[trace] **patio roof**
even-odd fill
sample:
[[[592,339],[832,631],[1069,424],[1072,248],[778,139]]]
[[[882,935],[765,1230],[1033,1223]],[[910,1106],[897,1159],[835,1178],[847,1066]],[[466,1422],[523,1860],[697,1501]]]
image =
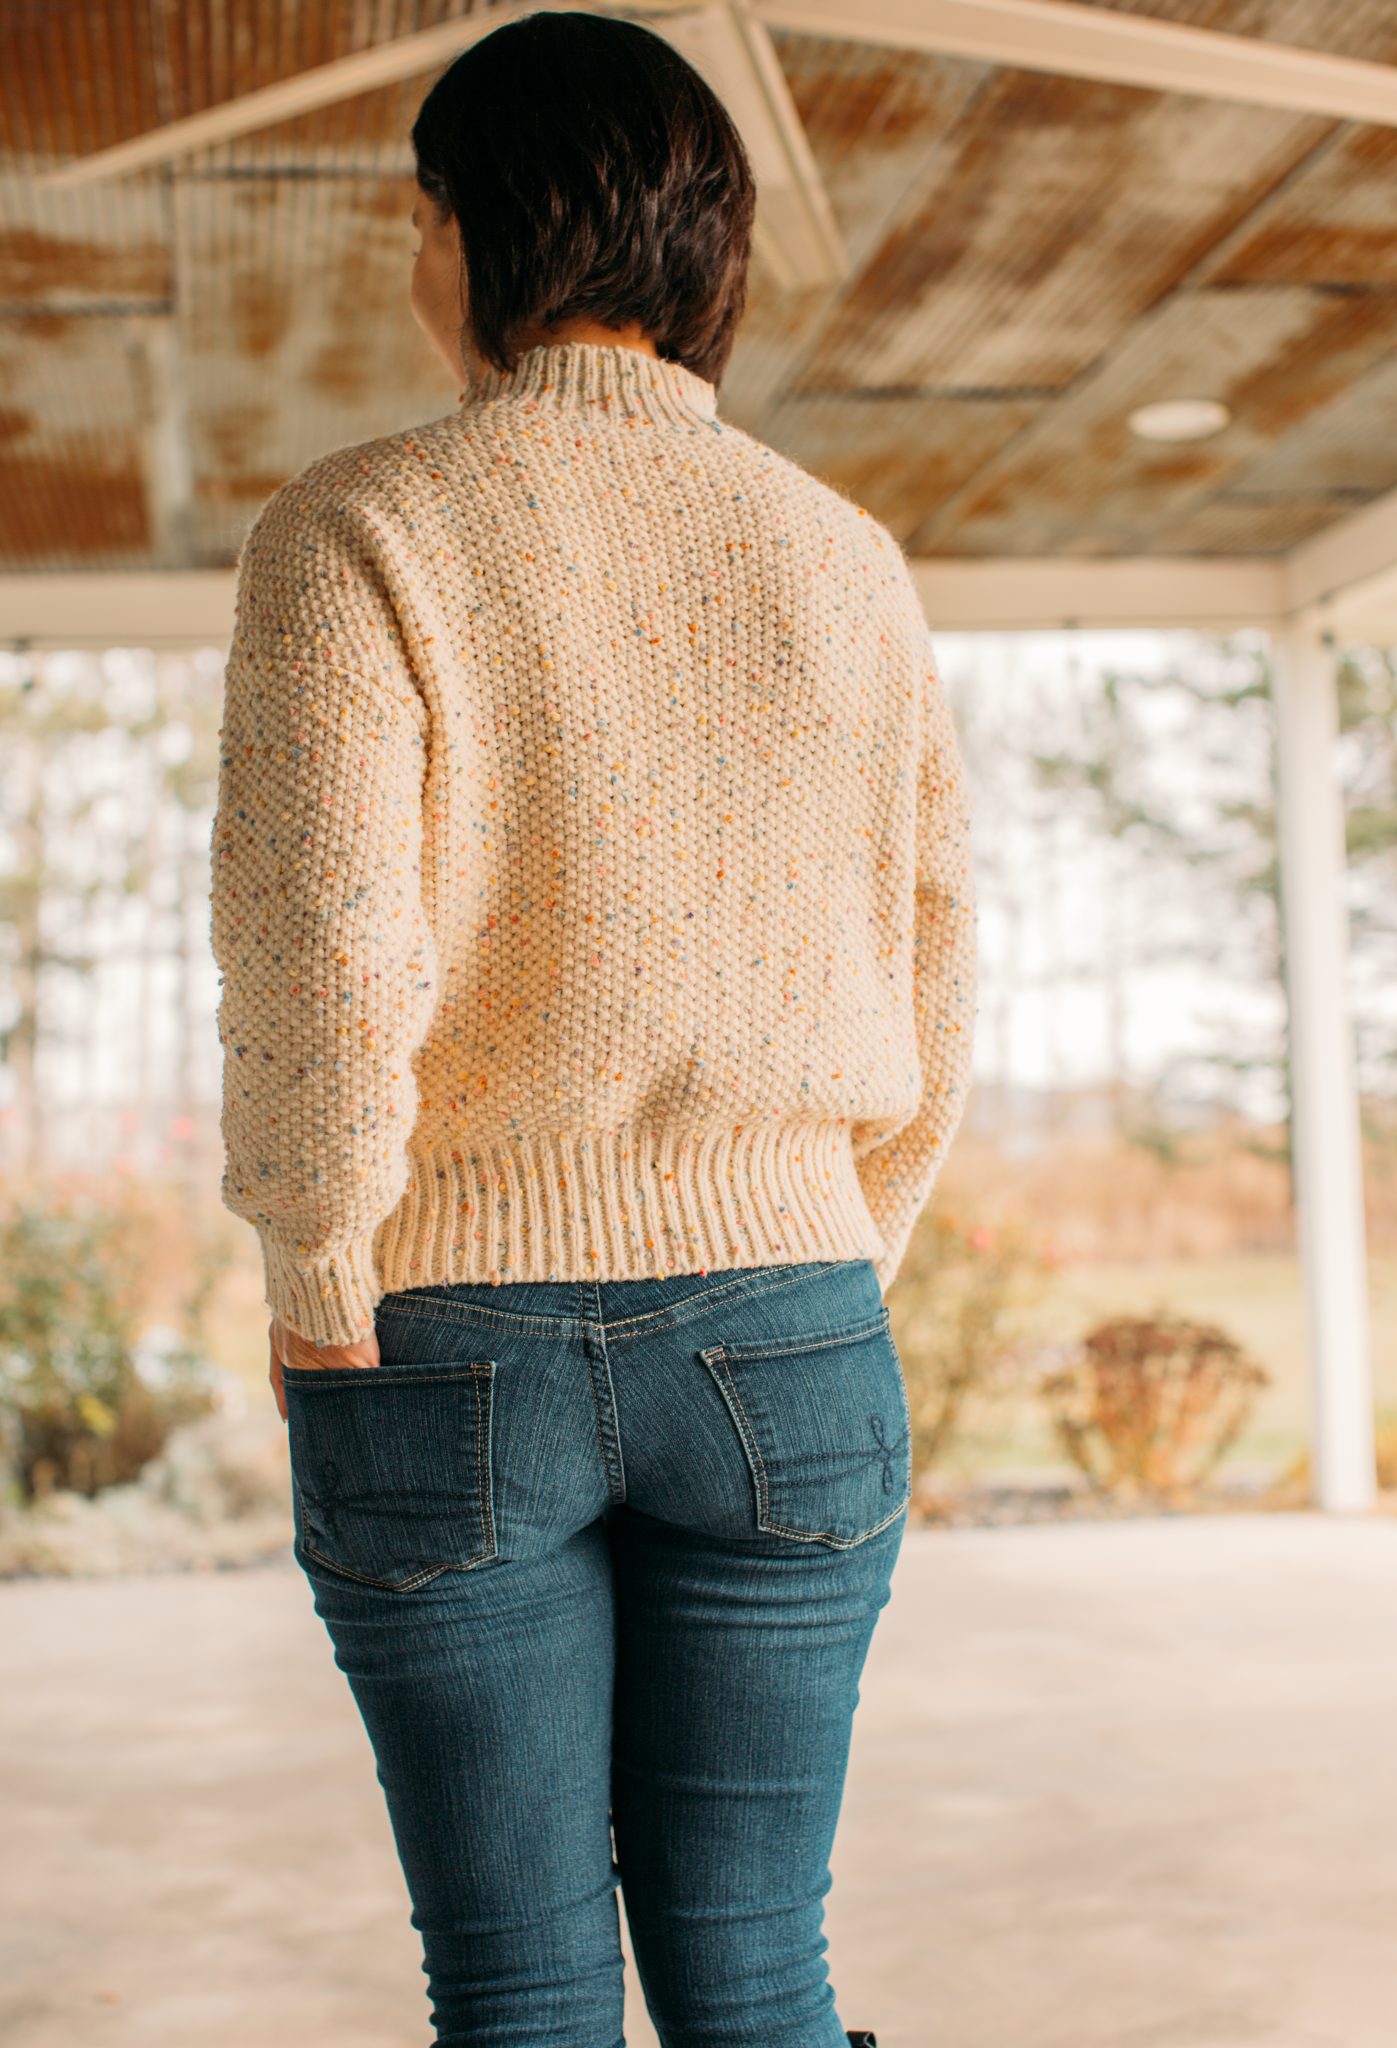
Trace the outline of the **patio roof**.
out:
[[[925,560],[1278,559],[1397,487],[1397,79],[1397,17],[1386,0],[1154,0],[1150,6],[1050,6],[1043,0],[875,0],[858,10],[826,0],[757,0],[748,22],[780,66],[759,107],[715,7],[649,15],[716,73],[745,128],[777,232],[760,240],[747,313],[721,393],[724,413],[847,489]],[[6,173],[0,192],[0,380],[4,384],[0,570],[229,567],[251,517],[278,483],[329,447],[412,424],[456,403],[407,308],[412,113],[449,55],[507,14],[492,7],[453,19],[430,0],[393,0],[367,11],[287,3],[271,18],[204,0],[153,12],[143,0],[98,0],[81,10],[12,7],[0,25],[0,102]],[[1135,406],[1185,395],[1220,399],[1231,423],[1201,442],[1149,443],[1126,425]],[[803,219],[821,245],[780,276],[779,253]],[[277,91],[328,100],[281,119]],[[1119,81],[1134,76],[1190,79],[1188,93]],[[355,91],[385,69],[384,50],[413,71]],[[1085,26],[1134,36],[1084,48]]]

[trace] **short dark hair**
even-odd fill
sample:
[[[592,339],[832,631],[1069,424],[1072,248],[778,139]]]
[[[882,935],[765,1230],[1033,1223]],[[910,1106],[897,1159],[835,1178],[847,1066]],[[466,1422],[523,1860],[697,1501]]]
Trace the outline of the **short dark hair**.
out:
[[[581,315],[615,327],[638,321],[661,355],[718,384],[744,308],[755,194],[751,167],[736,126],[712,88],[664,37],[633,21],[583,12],[538,11],[506,23],[465,50],[432,85],[410,130],[419,184],[444,220],[456,215],[465,270],[464,323],[481,357],[506,373],[515,367],[522,332]]]

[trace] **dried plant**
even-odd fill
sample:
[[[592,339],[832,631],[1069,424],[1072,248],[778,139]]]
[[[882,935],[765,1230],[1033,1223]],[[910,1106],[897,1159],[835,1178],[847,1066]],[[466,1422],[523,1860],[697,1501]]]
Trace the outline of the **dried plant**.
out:
[[[1120,1498],[1145,1497],[1172,1504],[1184,1503],[1227,1453],[1246,1424],[1260,1388],[1270,1383],[1270,1375],[1219,1327],[1157,1309],[1150,1316],[1109,1318],[1088,1331],[1073,1362],[1040,1382],[1060,1443],[1096,1492]]]

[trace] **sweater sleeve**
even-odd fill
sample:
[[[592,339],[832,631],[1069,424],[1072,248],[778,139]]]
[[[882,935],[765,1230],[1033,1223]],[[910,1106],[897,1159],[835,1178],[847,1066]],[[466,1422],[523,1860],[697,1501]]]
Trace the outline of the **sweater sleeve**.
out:
[[[913,914],[913,992],[915,1033],[922,1078],[921,1099],[912,1117],[889,1137],[858,1154],[857,1169],[867,1203],[882,1233],[885,1249],[875,1265],[884,1296],[893,1282],[918,1216],[927,1201],[960,1123],[969,1087],[977,995],[976,898],[971,842],[972,808],[965,768],[929,638],[923,635],[919,658],[921,715],[916,787],[916,858]]]
[[[347,1344],[371,1333],[379,1286],[373,1252],[374,1234],[407,1183],[406,1146],[417,1112],[414,1054],[427,1032],[435,1002],[436,957],[421,884],[427,716],[370,540],[351,509],[302,478],[284,486],[264,508],[240,551],[234,635],[227,663],[211,868],[211,937],[222,984],[216,1019],[223,1053],[223,1204],[259,1232],[268,1307],[317,1344]]]

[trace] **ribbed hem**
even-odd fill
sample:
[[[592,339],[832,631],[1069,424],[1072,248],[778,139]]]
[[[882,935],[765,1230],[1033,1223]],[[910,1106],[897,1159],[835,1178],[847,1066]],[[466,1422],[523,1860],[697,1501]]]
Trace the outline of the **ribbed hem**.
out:
[[[766,1264],[884,1256],[884,1241],[865,1201],[851,1152],[848,1119],[823,1119],[698,1130],[628,1128],[579,1136],[567,1133],[472,1140],[411,1157],[408,1188],[376,1237],[377,1268],[384,1293],[435,1283],[644,1278]]]
[[[625,345],[570,342],[538,345],[521,353],[511,373],[489,365],[459,400],[462,412],[506,397],[535,409],[598,409],[605,413],[688,427],[711,424],[716,416],[716,386],[680,364],[660,359]]]
[[[374,1333],[374,1307],[383,1290],[377,1278],[373,1250],[373,1232],[308,1263],[297,1260],[281,1246],[262,1238],[267,1303],[291,1328],[320,1344],[348,1345]]]

